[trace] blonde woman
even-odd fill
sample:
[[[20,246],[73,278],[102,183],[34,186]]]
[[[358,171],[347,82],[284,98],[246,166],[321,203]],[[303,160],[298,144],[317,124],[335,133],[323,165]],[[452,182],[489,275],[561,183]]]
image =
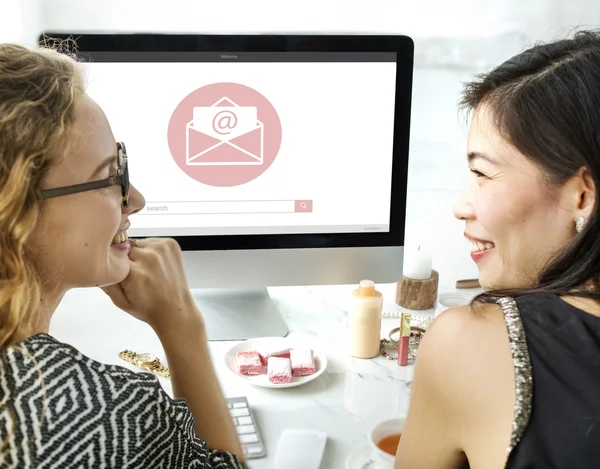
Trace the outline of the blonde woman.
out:
[[[86,95],[83,77],[75,60],[48,48],[30,50],[17,45],[0,45],[0,412],[0,467],[39,468],[45,467],[158,468],[244,468],[243,454],[225,401],[220,390],[210,358],[202,316],[193,303],[183,271],[178,245],[170,239],[146,239],[133,246],[126,234],[130,218],[145,205],[143,197],[129,182],[125,144],[115,142],[109,123],[99,106]],[[175,400],[166,395],[154,376],[96,362],[47,334],[52,316],[66,291],[80,287],[101,287],[120,309],[149,324],[160,338],[169,362]]]

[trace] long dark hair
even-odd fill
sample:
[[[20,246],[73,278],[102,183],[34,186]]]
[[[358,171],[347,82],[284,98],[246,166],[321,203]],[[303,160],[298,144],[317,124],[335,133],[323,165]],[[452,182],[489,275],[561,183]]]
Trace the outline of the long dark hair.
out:
[[[516,297],[527,293],[542,292],[591,298],[600,302],[600,31],[579,31],[571,38],[534,46],[511,58],[490,72],[479,76],[465,86],[460,106],[471,113],[484,103],[491,110],[498,130],[507,141],[544,171],[550,184],[562,185],[584,167],[588,170],[595,184],[596,194],[594,209],[583,231],[575,236],[567,246],[546,265],[532,288],[488,291],[476,297],[473,302],[491,302],[502,296]]]

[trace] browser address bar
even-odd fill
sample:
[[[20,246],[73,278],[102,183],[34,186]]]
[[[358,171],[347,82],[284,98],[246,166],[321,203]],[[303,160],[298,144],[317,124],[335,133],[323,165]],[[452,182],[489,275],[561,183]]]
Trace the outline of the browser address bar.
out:
[[[186,215],[209,214],[250,214],[273,213],[308,213],[312,212],[313,204],[313,200],[263,200],[261,201],[188,201],[166,202],[147,202],[143,210],[139,212],[139,215]]]

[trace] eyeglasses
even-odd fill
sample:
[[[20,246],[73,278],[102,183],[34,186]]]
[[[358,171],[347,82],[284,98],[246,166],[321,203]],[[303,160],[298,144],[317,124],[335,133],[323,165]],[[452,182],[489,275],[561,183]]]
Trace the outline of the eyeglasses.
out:
[[[127,156],[125,145],[123,142],[117,142],[117,161],[118,167],[117,172],[117,176],[95,181],[68,186],[44,190],[41,191],[41,198],[46,199],[94,190],[115,186],[121,186],[123,204],[124,208],[129,206],[129,191],[130,187]]]

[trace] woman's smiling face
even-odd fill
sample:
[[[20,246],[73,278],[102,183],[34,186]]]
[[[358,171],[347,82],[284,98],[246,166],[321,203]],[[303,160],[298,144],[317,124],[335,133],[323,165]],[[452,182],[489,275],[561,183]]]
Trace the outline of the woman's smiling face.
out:
[[[494,289],[530,286],[536,281],[542,269],[569,241],[575,235],[575,223],[570,201],[571,193],[566,186],[551,186],[542,170],[505,140],[496,129],[490,110],[483,105],[474,113],[468,140],[468,158],[471,175],[464,192],[455,207],[455,217],[466,222],[465,235],[472,243],[472,257],[478,266],[481,285],[487,289]]]

